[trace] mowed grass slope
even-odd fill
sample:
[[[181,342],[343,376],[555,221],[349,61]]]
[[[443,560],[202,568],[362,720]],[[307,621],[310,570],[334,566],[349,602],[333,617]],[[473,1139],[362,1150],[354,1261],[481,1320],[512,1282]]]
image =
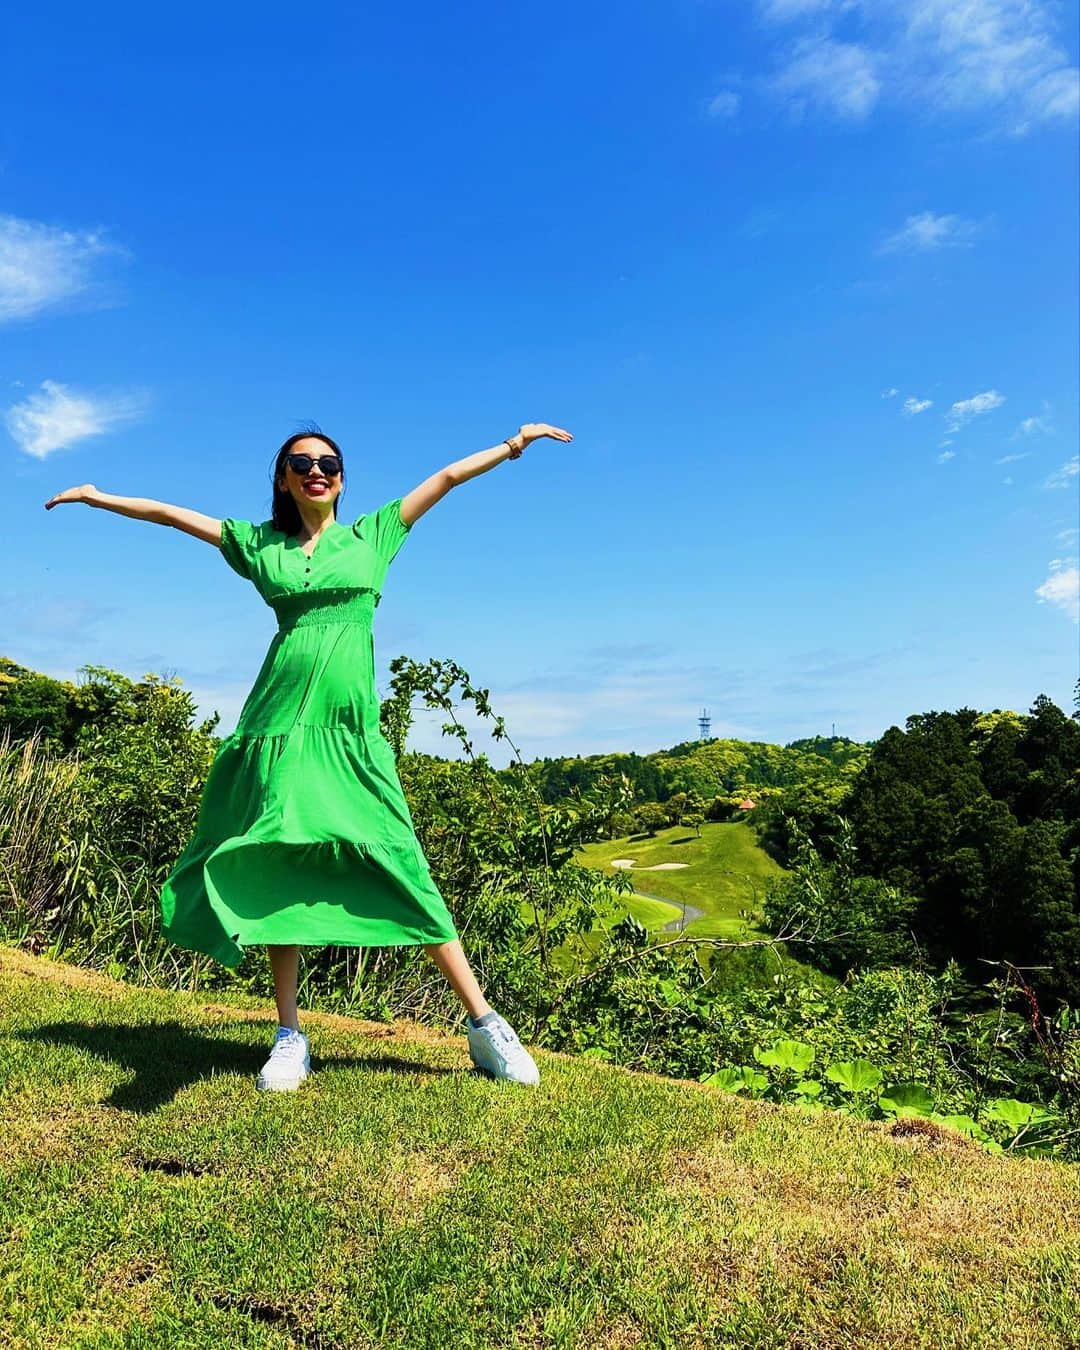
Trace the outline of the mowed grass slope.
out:
[[[700,835],[684,826],[668,827],[652,836],[638,835],[584,845],[574,860],[612,875],[619,871],[611,865],[614,859],[633,859],[634,867],[629,871],[636,888],[650,896],[688,904],[704,912],[686,925],[686,934],[701,937],[742,938],[760,935],[755,922],[746,923],[739,915],[743,908],[759,916],[767,879],[784,873],[782,868],[760,848],[753,830],[744,822],[704,822]],[[626,906],[649,929],[680,916],[678,906],[660,907],[653,901],[627,897]],[[672,862],[686,865],[672,870],[642,870]]]
[[[993,1157],[949,1130],[893,1135],[896,1126],[736,1099],[703,1087],[537,1050],[542,1080],[534,1089],[486,1078],[471,1069],[464,1038],[400,1022],[390,1026],[304,1013],[316,1074],[297,1094],[257,1094],[253,1082],[275,1028],[274,1010],[237,995],[224,1002],[146,990],[0,947],[0,1341],[4,1346],[365,1347],[838,1347],[1069,1347],[1080,1340],[1075,1292],[1080,1282],[1080,1169],[1057,1162]]]

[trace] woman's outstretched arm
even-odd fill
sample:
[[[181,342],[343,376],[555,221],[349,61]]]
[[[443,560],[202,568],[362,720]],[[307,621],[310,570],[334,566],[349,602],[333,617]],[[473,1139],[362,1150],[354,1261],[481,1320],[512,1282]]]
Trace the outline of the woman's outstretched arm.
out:
[[[454,487],[465,481],[491,469],[512,455],[516,458],[533,441],[547,436],[567,443],[573,439],[571,433],[546,423],[522,424],[516,435],[494,447],[479,451],[440,470],[421,483],[402,498],[400,512],[403,523],[410,526]]]
[[[85,484],[58,492],[45,505],[46,511],[56,505],[77,502],[115,512],[133,518],[174,527],[219,547],[221,542],[221,521],[211,516],[186,508],[148,498],[128,497],[102,492],[92,484]]]

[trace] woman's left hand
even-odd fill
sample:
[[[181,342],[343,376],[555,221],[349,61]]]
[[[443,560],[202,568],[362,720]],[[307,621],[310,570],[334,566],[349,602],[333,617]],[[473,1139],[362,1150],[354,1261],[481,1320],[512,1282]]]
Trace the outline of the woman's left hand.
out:
[[[528,445],[537,439],[548,437],[565,442],[573,440],[571,433],[560,428],[544,423],[530,423],[519,426],[519,434],[523,439],[524,446]]]

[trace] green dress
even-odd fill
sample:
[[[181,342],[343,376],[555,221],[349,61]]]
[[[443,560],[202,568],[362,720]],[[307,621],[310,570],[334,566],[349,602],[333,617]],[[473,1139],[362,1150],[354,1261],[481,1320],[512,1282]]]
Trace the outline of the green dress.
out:
[[[228,565],[251,583],[277,616],[278,627],[232,734],[221,740],[205,784],[194,834],[179,857],[160,894],[163,933],[172,941],[236,968],[249,944],[321,944],[379,946],[440,943],[458,936],[450,913],[431,876],[398,777],[393,751],[380,729],[371,625],[388,567],[408,535],[397,498],[348,525],[335,521],[321,535],[309,560],[297,539],[265,523],[229,518],[221,523],[221,551]]]

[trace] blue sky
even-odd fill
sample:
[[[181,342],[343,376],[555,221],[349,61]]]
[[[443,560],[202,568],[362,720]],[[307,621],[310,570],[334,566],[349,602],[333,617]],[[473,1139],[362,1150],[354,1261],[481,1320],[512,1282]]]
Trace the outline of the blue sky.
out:
[[[569,428],[573,443],[545,442],[454,490],[416,524],[392,567],[376,622],[377,677],[385,695],[392,655],[456,659],[486,689],[524,756],[653,749],[695,737],[702,707],[716,735],[781,742],[821,732],[873,739],[915,711],[1028,706],[1041,691],[1070,712],[1078,664],[1077,22],[1074,7],[1040,0],[778,0],[746,4],[673,2],[619,5],[224,7],[54,7],[11,17],[0,145],[0,435],[10,486],[9,562],[0,585],[0,653],[59,678],[95,662],[132,676],[175,672],[230,732],[275,628],[273,614],[210,546],[185,534],[78,504],[43,510],[52,494],[76,483],[258,521],[269,517],[272,454],[303,419],[314,418],[344,446],[349,480],[339,519],[350,520],[535,419]],[[439,715],[418,710],[411,746],[453,755]],[[497,764],[509,750],[478,736]]]

